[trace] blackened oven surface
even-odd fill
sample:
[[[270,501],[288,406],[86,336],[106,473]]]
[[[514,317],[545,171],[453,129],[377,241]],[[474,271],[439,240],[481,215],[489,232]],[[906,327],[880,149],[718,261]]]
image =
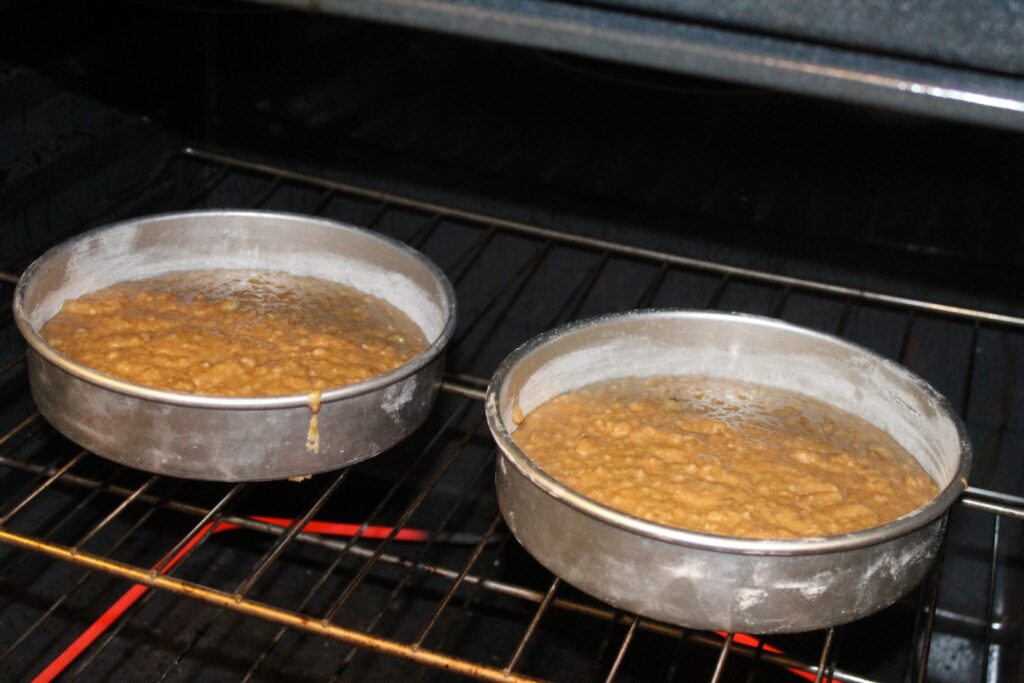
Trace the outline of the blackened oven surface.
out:
[[[420,248],[444,269],[457,288],[461,321],[449,357],[449,382],[435,413],[415,436],[374,461],[305,482],[228,486],[149,477],[80,452],[37,417],[25,383],[24,348],[6,311],[0,350],[0,528],[0,679],[25,679],[41,672],[132,585],[132,568],[145,571],[189,544],[165,587],[145,593],[65,669],[67,680],[392,680],[446,678],[445,661],[463,673],[520,675],[562,680],[797,680],[787,667],[813,673],[820,664],[844,680],[1018,680],[1024,615],[1022,378],[1020,137],[1004,133],[911,119],[755,91],[314,16],[222,5],[217,13],[128,4],[87,11],[74,5],[5,4],[0,109],[0,262],[5,288],[42,249],[88,227],[135,215],[200,207],[262,208],[314,213],[372,228]],[[481,384],[514,346],[559,322],[640,306],[717,308],[769,315],[843,336],[900,361],[948,395],[965,419],[977,452],[971,491],[952,513],[943,563],[914,593],[879,615],[827,632],[765,639],[785,655],[712,633],[686,632],[615,612],[552,578],[511,539],[498,517],[493,492],[494,445],[482,421]],[[429,530],[433,542],[388,540],[386,528],[352,536],[302,535],[251,516],[325,520]],[[256,602],[272,608],[261,616],[239,612]],[[203,534],[224,519],[243,528]],[[280,614],[312,617],[282,629]],[[896,294],[904,301],[884,300],[862,291]]]

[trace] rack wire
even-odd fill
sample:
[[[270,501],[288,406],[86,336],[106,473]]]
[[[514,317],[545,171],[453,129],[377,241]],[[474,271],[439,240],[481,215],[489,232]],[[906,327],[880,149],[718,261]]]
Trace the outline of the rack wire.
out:
[[[708,651],[708,680],[718,681],[741,661],[752,677],[763,666],[802,672],[814,680],[870,681],[837,659],[846,626],[808,636],[818,643],[811,655],[788,655],[744,635],[694,632],[617,611],[589,599],[535,568],[528,582],[498,576],[511,542],[492,499],[471,492],[484,489],[495,451],[483,426],[481,401],[489,369],[516,343],[551,326],[613,307],[673,306],[747,308],[779,318],[810,310],[807,324],[841,336],[855,337],[858,320],[880,318],[897,342],[882,350],[908,364],[936,324],[953,329],[962,349],[950,344],[937,361],[926,353],[924,363],[959,367],[960,379],[944,386],[969,424],[974,404],[992,401],[978,377],[978,346],[990,335],[1024,337],[1024,317],[805,279],[541,227],[198,149],[186,148],[170,153],[138,184],[100,202],[53,240],[58,241],[116,215],[132,214],[154,197],[163,211],[217,204],[217,192],[230,183],[249,187],[247,208],[279,207],[342,218],[390,234],[424,250],[440,239],[447,247],[441,264],[459,292],[480,289],[479,303],[466,308],[451,346],[444,410],[426,428],[403,472],[379,491],[364,520],[347,538],[314,533],[304,526],[342,495],[371,463],[315,479],[299,514],[283,525],[243,514],[242,502],[263,484],[223,485],[199,503],[182,494],[182,481],[128,472],[60,441],[32,408],[0,439],[0,468],[21,486],[0,504],[0,541],[18,551],[0,556],[0,585],[12,578],[34,553],[86,569],[47,605],[36,607],[22,629],[0,651],[0,666],[33,639],[99,574],[158,589],[142,593],[115,624],[76,660],[70,678],[83,677],[146,605],[162,592],[215,607],[167,663],[159,679],[170,677],[200,646],[204,636],[235,612],[275,626],[249,663],[242,680],[258,678],[292,630],[347,644],[328,680],[354,675],[370,653],[379,653],[431,668],[491,681],[531,680],[547,673],[529,654],[542,645],[544,624],[563,613],[601,627],[600,645],[584,668],[591,679],[613,681],[625,674],[638,641],[651,637],[673,654],[665,664],[663,675],[670,681],[687,666],[695,645]],[[993,643],[1008,626],[995,618],[1008,527],[1024,520],[1024,499],[1010,483],[1007,491],[970,486],[959,505],[990,526],[983,618],[971,622],[983,632],[981,675],[987,681]],[[926,680],[937,620],[967,618],[939,607],[944,561],[940,559],[913,601],[913,627],[906,637],[905,680]],[[218,544],[214,532],[231,527],[266,540],[266,547],[230,586],[204,577],[185,578],[183,567]],[[459,644],[475,611],[499,609],[514,612],[506,644],[482,657],[462,653]],[[275,600],[266,578],[307,550],[323,553],[312,583],[287,601]],[[135,535],[170,515],[183,530],[170,547],[125,555]],[[405,600],[413,585],[428,586],[432,603],[422,619],[405,619],[389,632],[390,611]],[[373,582],[381,599],[361,623],[350,623],[345,608]],[[397,539],[401,530],[428,517],[433,525],[426,543],[412,551]],[[561,284],[534,310],[524,313],[524,297],[553,277]],[[500,273],[484,278],[477,265],[483,253],[508,250]],[[434,551],[459,534],[465,545],[455,564],[436,561]],[[24,375],[24,353],[0,360],[0,380]],[[0,282],[15,283],[26,262],[10,262],[0,270]],[[55,520],[43,507],[58,492],[70,502]],[[461,471],[462,493],[441,497],[447,481]],[[82,526],[83,510],[104,509]],[[633,289],[610,303],[607,291]],[[383,523],[390,530],[373,539],[370,531]],[[196,183],[180,183],[183,166]],[[27,449],[42,440],[47,448]]]

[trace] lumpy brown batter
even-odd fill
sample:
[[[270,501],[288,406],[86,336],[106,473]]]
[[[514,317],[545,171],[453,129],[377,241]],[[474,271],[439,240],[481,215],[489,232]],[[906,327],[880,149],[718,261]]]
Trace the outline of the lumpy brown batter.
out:
[[[532,411],[513,433],[515,443],[546,472],[589,498],[644,519],[681,528],[721,535],[760,538],[820,537],[869,528],[893,520],[923,505],[937,494],[937,486],[914,459],[886,433],[856,416],[804,395],[745,382],[689,376],[683,377],[629,378],[606,381],[558,396]]]
[[[421,352],[428,344],[422,332],[407,316],[389,303],[338,283],[268,271],[212,270],[179,272],[115,285],[68,302],[42,329],[42,335],[55,349],[90,368],[137,383],[175,391],[218,396],[261,396],[309,393],[314,417],[319,406],[319,392],[363,380],[390,371]]]

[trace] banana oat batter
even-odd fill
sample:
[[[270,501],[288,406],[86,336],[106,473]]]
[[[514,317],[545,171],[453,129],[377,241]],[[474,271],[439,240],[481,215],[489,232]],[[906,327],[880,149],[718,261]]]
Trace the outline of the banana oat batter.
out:
[[[651,521],[712,534],[758,538],[822,537],[873,527],[892,520],[923,505],[937,494],[938,488],[913,457],[884,432],[858,417],[801,394],[744,382],[703,377],[665,377],[607,380],[554,398],[531,412],[512,434],[516,444],[543,469],[568,486],[601,503]]]
[[[318,406],[320,391],[360,381],[396,368],[426,348],[427,342],[419,328],[403,313],[385,301],[334,282],[272,271],[211,270],[179,272],[120,284],[66,302],[56,316],[43,326],[42,335],[56,350],[89,367],[139,384],[182,392],[222,396],[260,396],[308,393]]]

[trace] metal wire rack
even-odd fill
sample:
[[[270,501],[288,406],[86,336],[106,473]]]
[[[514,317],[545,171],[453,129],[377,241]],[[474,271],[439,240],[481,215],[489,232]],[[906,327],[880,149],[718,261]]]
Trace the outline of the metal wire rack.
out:
[[[220,624],[264,624],[236,665],[244,681],[259,678],[272,663],[310,646],[293,644],[292,635],[306,632],[335,647],[318,677],[334,681],[382,666],[397,666],[395,677],[426,677],[431,669],[500,681],[551,677],[605,679],[704,677],[714,682],[738,675],[777,677],[789,669],[813,680],[871,681],[841,655],[848,626],[806,636],[791,655],[745,635],[695,632],[625,614],[591,600],[520,557],[502,524],[488,481],[494,448],[483,426],[481,400],[489,371],[514,345],[554,324],[618,308],[661,306],[740,309],[785,318],[868,344],[921,372],[952,397],[975,435],[1006,434],[1014,410],[995,408],[1000,372],[982,350],[1024,343],[1024,317],[792,277],[540,227],[187,147],[169,154],[138,184],[100,203],[51,241],[55,242],[116,215],[216,205],[225,186],[249,197],[245,207],[287,209],[339,218],[398,237],[432,256],[456,284],[462,306],[441,404],[418,436],[380,459],[301,484],[196,485],[124,470],[71,446],[54,434],[24,396],[24,352],[0,360],[0,378],[12,397],[3,414],[12,426],[0,439],[0,542],[0,584],[9,597],[0,607],[10,639],[0,645],[0,660],[45,663],[75,633],[52,632],[55,620],[72,613],[72,624],[88,624],[109,603],[111,592],[137,583],[136,600],[69,668],[71,680],[93,675],[147,610],[160,603],[166,623],[185,599],[209,606],[158,659],[159,680],[180,676]],[[1019,634],[1020,609],[1007,603],[1024,582],[1007,546],[1021,536],[1024,502],[1006,438],[979,451],[980,486],[971,486],[953,513],[944,557],[905,606],[912,618],[900,637],[899,673],[905,681],[927,679],[937,622],[960,624],[978,643],[980,679],[988,681],[1006,634]],[[982,537],[986,580],[960,601],[941,582],[951,563],[978,562],[957,549]],[[343,537],[314,532],[313,519],[352,504],[363,520]],[[249,515],[244,501],[278,495],[301,501],[285,522]],[[60,590],[24,604],[10,597],[43,571],[60,571]],[[593,646],[550,668],[563,628],[587,632]],[[423,544],[404,544],[399,532],[412,526],[429,531]],[[174,543],[148,548],[135,540],[154,530]],[[13,285],[25,263],[6,263],[0,280]],[[503,625],[486,633],[471,626],[484,613]],[[301,580],[278,581],[288,565],[304,568]],[[226,529],[238,529],[238,536],[213,537]],[[1,670],[37,674],[37,667]],[[62,561],[40,565],[39,556]],[[2,313],[11,328],[9,303]]]

